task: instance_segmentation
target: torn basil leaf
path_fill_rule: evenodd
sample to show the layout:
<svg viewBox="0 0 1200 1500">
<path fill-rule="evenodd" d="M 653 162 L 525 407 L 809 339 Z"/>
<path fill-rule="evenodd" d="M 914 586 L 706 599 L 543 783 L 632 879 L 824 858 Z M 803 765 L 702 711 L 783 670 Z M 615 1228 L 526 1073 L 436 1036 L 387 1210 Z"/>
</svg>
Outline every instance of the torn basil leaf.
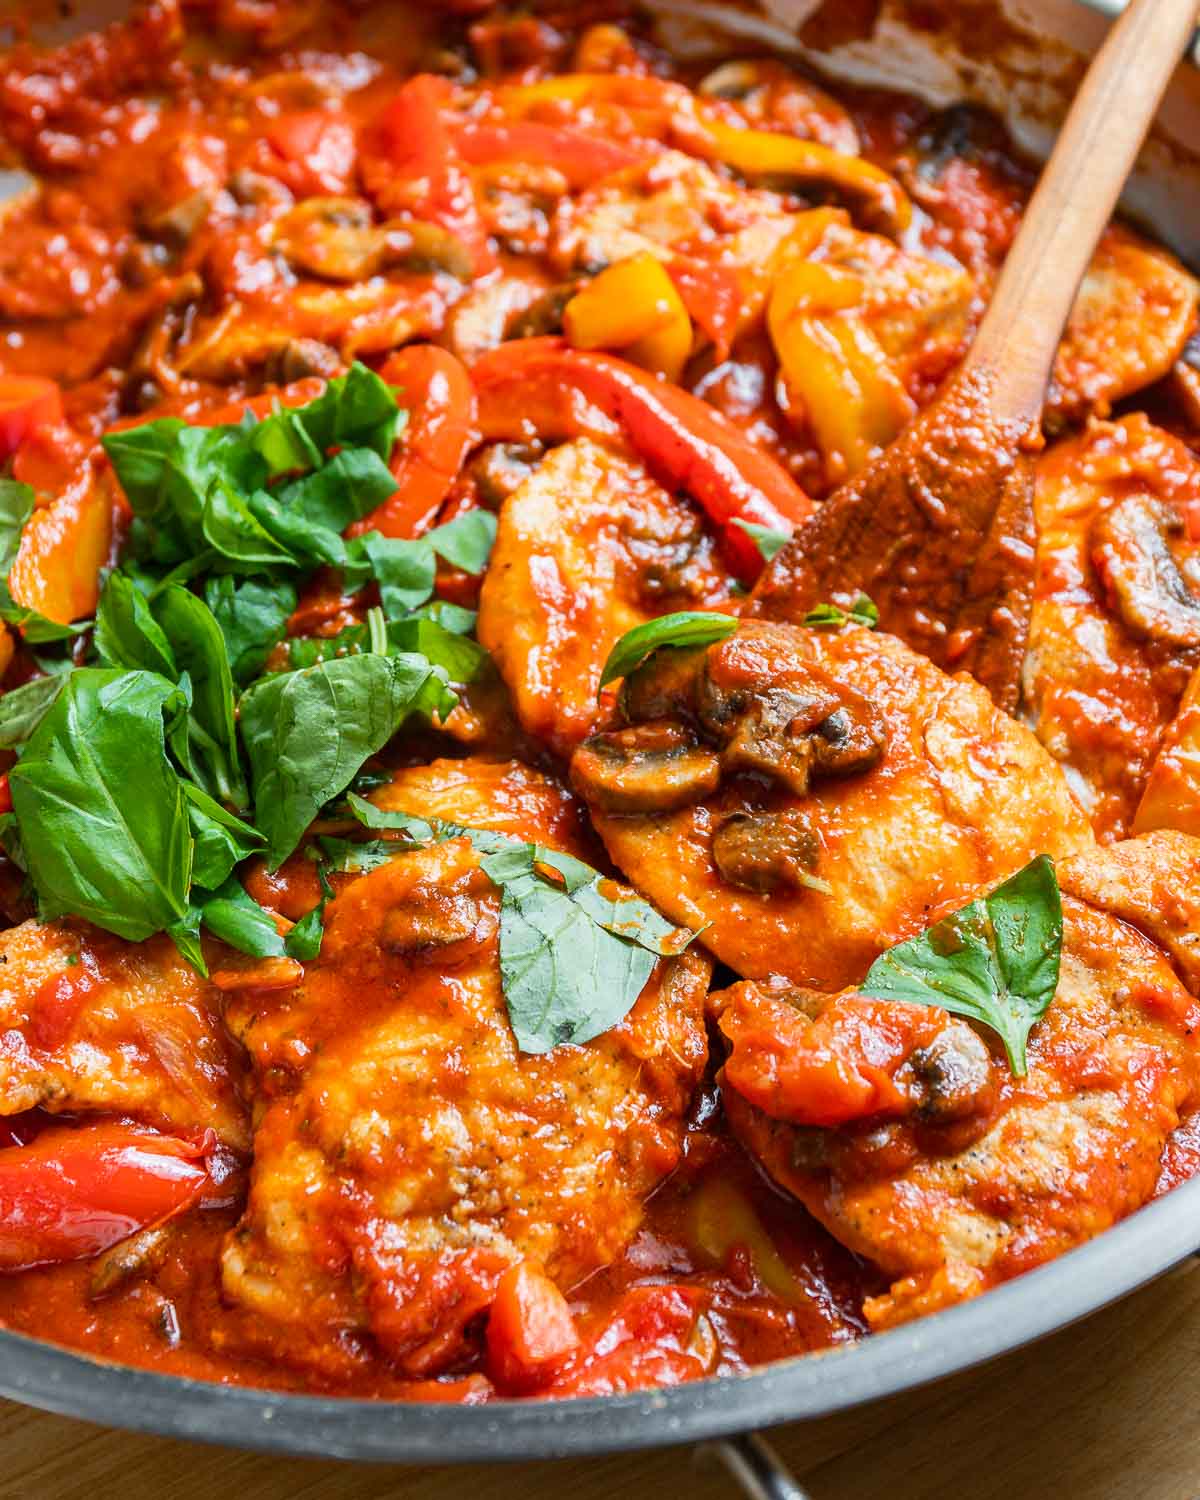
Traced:
<svg viewBox="0 0 1200 1500">
<path fill-rule="evenodd" d="M 677 955 L 690 943 L 694 934 L 674 927 L 641 898 L 574 857 L 491 830 L 478 830 L 405 812 L 380 809 L 352 792 L 347 800 L 352 813 L 368 828 L 402 833 L 416 846 L 464 835 L 481 855 L 480 866 L 501 893 L 499 953 L 502 986 L 513 1032 L 523 1053 L 542 1053 L 564 1043 L 581 1044 L 617 1026 L 637 1000 L 659 957 Z"/>
<path fill-rule="evenodd" d="M 176 716 L 185 704 L 179 689 L 165 678 L 149 672 L 91 668 L 74 671 L 30 738 L 20 761 L 9 773 L 9 784 L 29 869 L 44 920 L 66 914 L 79 915 L 131 941 L 140 941 L 178 922 L 187 913 L 192 864 L 192 840 L 182 782 L 167 756 L 165 715 Z"/>
<path fill-rule="evenodd" d="M 897 945 L 874 962 L 861 989 L 862 995 L 940 1007 L 988 1026 L 1001 1037 L 1015 1076 L 1027 1073 L 1026 1045 L 1030 1030 L 1052 1002 L 1059 977 L 1063 929 L 1061 898 L 1052 860 L 1043 854 L 987 896 L 936 923 L 921 936 Z"/>
<path fill-rule="evenodd" d="M 257 827 L 267 836 L 267 859 L 273 870 L 290 854 L 321 807 L 344 790 L 369 756 L 380 750 L 408 717 L 448 713 L 457 701 L 443 679 L 424 657 L 405 654 L 390 656 L 365 653 L 258 680 L 242 698 L 240 706 L 241 731 L 251 767 Z"/>
<path fill-rule="evenodd" d="M 19 750 L 29 738 L 54 703 L 63 686 L 63 675 L 46 675 L 0 694 L 0 749 Z"/>
<path fill-rule="evenodd" d="M 613 647 L 605 663 L 600 680 L 601 689 L 613 680 L 627 676 L 656 650 L 666 647 L 702 647 L 724 640 L 736 631 L 739 621 L 734 617 L 725 614 L 706 612 L 677 612 L 645 623 L 627 632 Z"/>
<path fill-rule="evenodd" d="M 773 529 L 760 524 L 738 519 L 733 523 L 743 530 L 754 542 L 764 561 L 770 562 L 792 538 L 792 533 Z"/>
<path fill-rule="evenodd" d="M 877 626 L 879 618 L 878 608 L 866 594 L 859 593 L 848 611 L 831 602 L 819 604 L 806 614 L 803 623 L 807 627 L 817 629 L 839 629 L 848 624 L 853 624 L 872 629 Z"/>
</svg>

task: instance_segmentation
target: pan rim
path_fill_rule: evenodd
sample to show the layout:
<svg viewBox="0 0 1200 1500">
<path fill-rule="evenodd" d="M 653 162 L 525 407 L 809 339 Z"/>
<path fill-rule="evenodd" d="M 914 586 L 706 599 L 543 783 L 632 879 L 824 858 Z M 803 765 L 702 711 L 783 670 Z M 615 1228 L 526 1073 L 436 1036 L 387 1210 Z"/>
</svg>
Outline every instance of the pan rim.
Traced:
<svg viewBox="0 0 1200 1500">
<path fill-rule="evenodd" d="M 1063 1329 L 1140 1288 L 1200 1250 L 1200 1181 L 1198 1177 L 1152 1203 L 1084 1245 L 965 1304 L 843 1347 L 781 1361 L 752 1371 L 629 1395 L 561 1400 L 499 1401 L 476 1406 L 301 1395 L 192 1379 L 107 1362 L 10 1331 L 0 1331 L 0 1396 L 49 1412 L 148 1434 L 274 1454 L 371 1462 L 450 1464 L 583 1457 L 685 1444 L 790 1422 L 813 1420 L 898 1394 L 977 1366 Z"/>
</svg>

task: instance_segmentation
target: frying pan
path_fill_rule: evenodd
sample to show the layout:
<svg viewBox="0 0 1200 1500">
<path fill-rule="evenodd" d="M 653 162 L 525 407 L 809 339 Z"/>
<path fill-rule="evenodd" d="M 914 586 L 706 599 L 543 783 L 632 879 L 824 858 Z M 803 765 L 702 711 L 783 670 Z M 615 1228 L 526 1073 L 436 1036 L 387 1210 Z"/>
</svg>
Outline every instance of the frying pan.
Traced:
<svg viewBox="0 0 1200 1500">
<path fill-rule="evenodd" d="M 1143 1209 L 1086 1246 L 964 1305 L 839 1349 L 787 1360 L 756 1371 L 626 1396 L 595 1399 L 499 1402 L 478 1407 L 308 1397 L 202 1382 L 113 1365 L 12 1333 L 0 1332 L 0 1395 L 56 1413 L 140 1431 L 299 1456 L 433 1463 L 557 1458 L 722 1439 L 729 1468 L 752 1494 L 778 1500 L 801 1495 L 759 1440 L 741 1436 L 783 1422 L 820 1418 L 963 1371 L 1064 1327 L 1132 1292 L 1200 1249 L 1200 1177 Z M 943 105 L 970 96 L 998 110 L 1022 146 L 1044 150 L 1078 72 L 1078 53 L 1095 46 L 1119 0 L 947 0 L 944 28 L 929 27 L 930 0 L 924 0 L 921 25 L 910 23 L 904 0 L 885 0 L 875 39 L 846 41 L 815 58 L 827 71 L 847 79 L 905 87 Z M 1200 174 L 1188 141 L 1200 146 L 1200 70 L 1190 61 L 1180 69 L 1125 205 L 1187 258 L 1200 260 Z M 682 0 L 660 0 L 664 33 L 677 50 L 714 47 L 713 25 L 803 54 L 793 35 L 751 11 Z M 810 0 L 773 0 L 772 12 L 799 23 L 815 7 Z M 960 49 L 986 34 L 999 39 L 994 52 L 969 56 Z M 72 29 L 108 18 L 90 3 Z"/>
</svg>

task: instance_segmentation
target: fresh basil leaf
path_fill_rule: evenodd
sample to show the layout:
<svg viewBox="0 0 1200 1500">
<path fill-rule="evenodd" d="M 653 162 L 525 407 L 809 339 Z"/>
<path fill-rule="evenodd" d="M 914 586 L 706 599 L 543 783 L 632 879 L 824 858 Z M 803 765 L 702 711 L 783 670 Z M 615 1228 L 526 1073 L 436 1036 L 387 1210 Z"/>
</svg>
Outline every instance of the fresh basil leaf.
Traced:
<svg viewBox="0 0 1200 1500">
<path fill-rule="evenodd" d="M 488 659 L 487 653 L 474 641 L 444 628 L 433 619 L 422 616 L 410 616 L 390 623 L 387 628 L 389 653 L 417 653 L 426 657 L 434 666 L 442 668 L 450 682 L 464 684 L 474 681 Z M 294 637 L 287 642 L 288 666 L 294 670 L 312 666 L 322 662 L 363 653 L 369 649 L 369 634 L 366 625 L 355 625 L 344 630 L 334 637 Z"/>
<path fill-rule="evenodd" d="M 97 609 L 94 644 L 101 661 L 108 666 L 151 671 L 175 682 L 180 670 L 169 641 L 153 614 L 146 598 L 131 578 L 121 572 L 114 572 L 107 581 Z"/>
<path fill-rule="evenodd" d="M 601 687 L 618 678 L 627 676 L 653 652 L 664 647 L 695 647 L 706 646 L 725 639 L 734 633 L 739 623 L 735 617 L 718 613 L 700 612 L 678 612 L 649 621 L 627 632 L 613 647 L 604 666 L 600 682 Z"/>
<path fill-rule="evenodd" d="M 192 878 L 195 886 L 208 890 L 215 890 L 224 884 L 234 869 L 243 859 L 261 850 L 265 840 L 254 828 L 231 813 L 193 783 L 184 781 L 183 789 L 188 801 L 188 815 L 194 841 Z"/>
<path fill-rule="evenodd" d="M 423 539 L 414 541 L 383 537 L 379 532 L 369 532 L 360 539 L 374 577 L 378 580 L 383 607 L 389 619 L 397 619 L 429 600 L 433 592 L 436 576 L 436 562 L 433 548 Z"/>
<path fill-rule="evenodd" d="M 508 1014 L 519 1048 L 526 1053 L 543 1053 L 563 1044 L 582 1044 L 616 1026 L 633 1006 L 654 969 L 655 954 L 600 927 L 573 897 L 538 874 L 530 852 L 529 867 L 519 873 L 505 856 L 485 856 L 480 863 L 486 874 L 502 881 L 499 944 L 501 978 Z"/>
<path fill-rule="evenodd" d="M 261 672 L 274 646 L 285 637 L 287 621 L 296 608 L 297 596 L 294 586 L 283 582 L 268 584 L 252 580 L 237 584 L 231 575 L 226 574 L 208 579 L 205 589 L 205 599 L 223 635 L 234 681 L 243 687 Z"/>
<path fill-rule="evenodd" d="M 203 978 L 208 978 L 208 970 L 200 938 L 200 930 L 202 919 L 202 910 L 197 904 L 191 903 L 183 917 L 166 929 L 167 934 L 172 940 L 181 954 Z"/>
<path fill-rule="evenodd" d="M 48 675 L 30 681 L 0 695 L 0 749 L 10 750 L 19 749 L 28 739 L 53 705 L 63 687 L 64 678 L 60 675 Z"/>
<path fill-rule="evenodd" d="M 230 877 L 219 890 L 201 902 L 201 913 L 204 926 L 217 937 L 239 951 L 254 957 L 264 958 L 286 956 L 285 943 L 277 928 L 275 918 L 254 900 L 235 877 Z"/>
<path fill-rule="evenodd" d="M 473 682 L 489 659 L 486 651 L 475 641 L 445 628 L 432 619 L 413 617 L 393 622 L 387 629 L 392 649 L 422 654 L 434 665 L 443 669 L 451 683 L 464 685 Z"/>
<path fill-rule="evenodd" d="M 153 673 L 89 668 L 75 671 L 27 743 L 22 760 L 8 773 L 11 793 L 43 919 L 71 913 L 135 942 L 177 923 L 187 912 L 193 848 L 182 785 L 166 754 L 164 714 L 177 713 L 183 697 L 176 686 Z"/>
<path fill-rule="evenodd" d="M 323 462 L 323 453 L 316 447 L 295 410 L 278 406 L 273 412 L 259 422 L 249 433 L 247 439 L 250 446 L 261 456 L 269 475 L 281 475 L 294 471 L 303 471 L 317 467 Z"/>
<path fill-rule="evenodd" d="M 439 556 L 451 566 L 473 575 L 482 573 L 486 567 L 496 538 L 498 523 L 495 515 L 482 509 L 473 509 L 428 532 L 424 538 Z"/>
<path fill-rule="evenodd" d="M 257 490 L 248 497 L 246 504 L 256 523 L 281 547 L 291 556 L 293 567 L 308 569 L 321 564 L 342 568 L 346 562 L 346 545 L 339 531 L 309 520 L 299 511 L 289 510 L 280 499 L 264 490 Z"/>
<path fill-rule="evenodd" d="M 241 769 L 235 714 L 234 688 L 224 637 L 212 612 L 198 596 L 178 585 L 172 585 L 159 595 L 152 606 L 155 617 L 169 641 L 180 669 L 188 674 L 191 684 L 191 714 L 194 757 L 208 766 L 215 796 L 238 807 L 244 807 L 249 799 Z"/>
<path fill-rule="evenodd" d="M 453 634 L 470 636 L 475 633 L 478 617 L 477 612 L 441 599 L 434 599 L 414 612 L 415 617 L 427 619 Z"/>
<path fill-rule="evenodd" d="M 23 529 L 32 515 L 35 502 L 35 493 L 32 487 L 9 478 L 0 478 L 0 572 L 6 575 L 17 554 Z"/>
<path fill-rule="evenodd" d="M 296 418 L 322 455 L 334 446 L 371 448 L 386 462 L 404 418 L 399 411 L 394 391 L 376 374 L 357 361 L 345 375 L 331 380 L 320 397 L 296 411 Z"/>
<path fill-rule="evenodd" d="M 1026 1046 L 1030 1029 L 1047 1010 L 1057 989 L 1063 932 L 1061 898 L 1052 860 L 1043 854 L 987 896 L 938 922 L 921 936 L 892 948 L 874 962 L 861 989 L 862 995 L 940 1007 L 988 1026 L 1002 1038 L 1014 1075 L 1027 1073 Z"/>
<path fill-rule="evenodd" d="M 366 873 L 392 861 L 404 852 L 404 846 L 394 842 L 374 841 L 356 842 L 322 835 L 316 842 L 323 855 L 325 868 L 328 873 Z"/>
<path fill-rule="evenodd" d="M 743 530 L 754 542 L 760 554 L 765 561 L 770 562 L 777 554 L 792 538 L 791 532 L 777 530 L 755 523 L 735 518 L 734 524 Z"/>
<path fill-rule="evenodd" d="M 379 808 L 352 792 L 346 800 L 352 814 L 369 829 L 401 833 L 417 846 L 465 835 L 481 855 L 480 866 L 502 893 L 499 945 L 502 984 L 511 1023 L 521 1051 L 539 1054 L 565 1042 L 582 1043 L 618 1025 L 637 1000 L 658 957 L 679 954 L 694 935 L 673 927 L 645 902 L 574 857 L 491 830 L 478 830 L 397 810 Z"/>
<path fill-rule="evenodd" d="M 345 789 L 368 757 L 379 751 L 410 715 L 448 712 L 456 701 L 427 659 L 412 655 L 384 656 L 364 653 L 259 680 L 240 700 L 241 729 L 252 771 L 257 825 L 267 838 L 267 857 L 273 870 L 291 853 L 320 808 Z"/>
<path fill-rule="evenodd" d="M 137 515 L 155 514 L 163 503 L 168 470 L 177 447 L 179 434 L 188 426 L 182 419 L 170 417 L 104 434 L 101 439 L 102 446 L 111 463 L 127 499 Z"/>
<path fill-rule="evenodd" d="M 296 568 L 299 561 L 296 553 L 267 530 L 255 513 L 252 499 L 247 499 L 224 480 L 218 480 L 211 488 L 203 509 L 202 528 L 205 542 L 239 572 L 260 573 L 277 567 Z M 264 501 L 271 498 L 261 491 Z M 261 492 L 254 491 L 255 500 Z"/>
<path fill-rule="evenodd" d="M 834 603 L 822 603 L 807 613 L 803 622 L 807 627 L 817 629 L 839 629 L 850 623 L 872 629 L 878 625 L 879 609 L 866 594 L 860 593 L 849 610 L 844 610 Z"/>
<path fill-rule="evenodd" d="M 305 477 L 295 480 L 279 492 L 278 498 L 286 510 L 297 514 L 310 523 L 340 533 L 353 522 L 367 515 L 396 491 L 397 483 L 386 464 L 372 448 L 363 447 L 343 449 L 320 468 Z"/>
</svg>

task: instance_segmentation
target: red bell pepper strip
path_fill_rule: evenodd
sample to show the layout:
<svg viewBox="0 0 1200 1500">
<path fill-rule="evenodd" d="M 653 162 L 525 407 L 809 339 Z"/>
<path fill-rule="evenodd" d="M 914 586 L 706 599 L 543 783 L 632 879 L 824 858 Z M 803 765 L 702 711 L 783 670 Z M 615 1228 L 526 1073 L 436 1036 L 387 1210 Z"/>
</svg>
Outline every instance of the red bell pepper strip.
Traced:
<svg viewBox="0 0 1200 1500">
<path fill-rule="evenodd" d="M 495 124 L 469 122 L 460 127 L 455 136 L 458 152 L 469 165 L 489 165 L 503 160 L 554 168 L 562 173 L 572 189 L 585 188 L 601 178 L 635 165 L 646 158 L 646 151 L 573 128 L 528 121 Z"/>
<path fill-rule="evenodd" d="M 460 361 L 448 351 L 434 345 L 420 344 L 407 347 L 391 357 L 380 370 L 381 378 L 397 389 L 399 403 L 410 414 L 392 455 L 391 466 L 398 489 L 374 511 L 350 527 L 351 536 L 375 529 L 390 537 L 413 538 L 431 527 L 475 440 L 476 398 L 470 375 Z"/>
<path fill-rule="evenodd" d="M 440 225 L 462 243 L 467 250 L 475 278 L 491 270 L 496 264 L 468 175 L 459 159 L 455 137 L 443 111 L 453 90 L 449 80 L 422 73 L 409 79 L 383 114 L 378 127 L 374 153 L 364 161 L 364 178 L 369 191 L 386 213 L 400 212 Z"/>
<path fill-rule="evenodd" d="M 36 429 L 63 421 L 63 408 L 59 388 L 53 380 L 32 376 L 0 376 L 0 462 L 11 458 L 23 441 Z"/>
<path fill-rule="evenodd" d="M 814 504 L 781 467 L 710 406 L 690 393 L 660 380 L 611 355 L 573 350 L 557 338 L 509 341 L 481 357 L 471 370 L 479 400 L 479 421 L 484 440 L 561 440 L 587 432 L 611 437 L 614 422 L 663 484 L 691 495 L 715 525 L 730 565 L 743 582 L 751 583 L 762 569 L 762 558 L 750 536 L 734 522 L 745 521 L 786 532 L 809 517 Z"/>
<path fill-rule="evenodd" d="M 0 1149 L 0 1272 L 13 1272 L 40 1265 L 92 1257 L 142 1229 L 171 1218 L 196 1204 L 210 1180 L 205 1160 L 216 1142 L 211 1131 L 198 1141 L 183 1140 L 124 1123 L 108 1122 L 75 1128 L 59 1126 L 42 1131 L 30 1144 Z"/>
</svg>

